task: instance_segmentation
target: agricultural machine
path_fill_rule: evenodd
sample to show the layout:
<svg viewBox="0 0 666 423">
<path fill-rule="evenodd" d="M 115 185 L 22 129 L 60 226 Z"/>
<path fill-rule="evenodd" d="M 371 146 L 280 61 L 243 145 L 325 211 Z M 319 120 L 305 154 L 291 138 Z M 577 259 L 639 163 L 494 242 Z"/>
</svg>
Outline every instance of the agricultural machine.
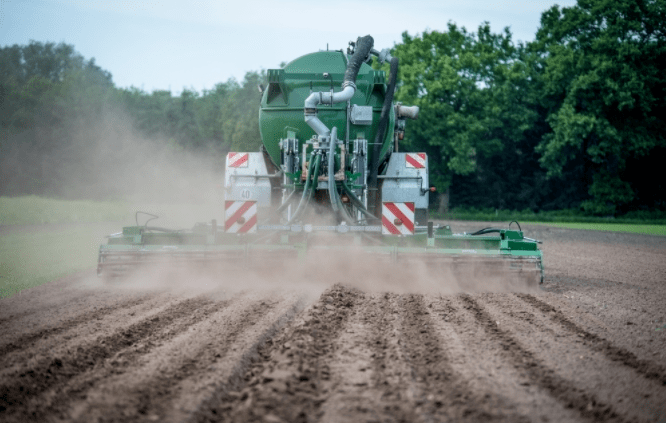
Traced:
<svg viewBox="0 0 666 423">
<path fill-rule="evenodd" d="M 407 119 L 417 119 L 419 110 L 393 101 L 399 61 L 387 49 L 375 51 L 372 37 L 364 36 L 351 43 L 347 50 L 321 51 L 299 57 L 280 69 L 267 70 L 267 87 L 259 87 L 262 93 L 259 117 L 262 146 L 259 152 L 231 152 L 227 154 L 224 180 L 225 200 L 220 206 L 219 220 L 196 224 L 191 230 L 174 230 L 141 224 L 125 227 L 121 233 L 110 235 L 99 251 L 98 275 L 116 275 L 143 264 L 191 262 L 252 265 L 303 259 L 313 255 L 326 258 L 338 252 L 351 253 L 355 257 L 405 264 L 420 262 L 435 266 L 451 267 L 492 263 L 495 270 L 523 275 L 533 285 L 543 280 L 542 254 L 535 240 L 524 237 L 520 228 L 486 228 L 471 234 L 453 234 L 448 225 L 429 222 L 428 209 L 429 201 L 428 156 L 422 152 L 399 152 Z M 373 69 L 369 64 L 373 59 L 391 66 L 388 80 L 384 71 Z"/>
</svg>

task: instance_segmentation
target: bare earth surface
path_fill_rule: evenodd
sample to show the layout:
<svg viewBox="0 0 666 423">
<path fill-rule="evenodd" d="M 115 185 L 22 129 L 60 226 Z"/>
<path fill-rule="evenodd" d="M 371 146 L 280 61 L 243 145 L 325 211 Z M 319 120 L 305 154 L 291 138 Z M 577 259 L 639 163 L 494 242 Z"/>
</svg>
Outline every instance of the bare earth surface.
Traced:
<svg viewBox="0 0 666 423">
<path fill-rule="evenodd" d="M 666 238 L 532 226 L 524 229 L 527 236 L 543 240 L 547 279 L 539 289 L 530 292 L 430 294 L 409 293 L 409 280 L 402 292 L 363 291 L 341 279 L 337 285 L 313 289 L 283 288 L 279 275 L 273 275 L 274 287 L 252 288 L 239 281 L 236 289 L 198 283 L 195 289 L 185 280 L 165 283 L 106 284 L 88 271 L 35 288 L 0 302 L 0 422 L 48 421 L 323 422 L 535 421 L 540 422 L 575 421 L 666 422 Z M 471 222 L 453 222 L 455 232 L 475 230 L 488 225 Z"/>
</svg>

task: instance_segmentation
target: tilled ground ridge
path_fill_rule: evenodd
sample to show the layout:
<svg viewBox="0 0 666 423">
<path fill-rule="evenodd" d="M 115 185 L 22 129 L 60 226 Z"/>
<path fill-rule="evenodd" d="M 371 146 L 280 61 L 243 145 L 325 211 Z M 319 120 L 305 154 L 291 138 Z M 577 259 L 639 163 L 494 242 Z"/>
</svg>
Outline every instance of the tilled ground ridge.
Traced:
<svg viewBox="0 0 666 423">
<path fill-rule="evenodd" d="M 487 334 L 501 344 L 507 356 L 513 361 L 513 365 L 524 370 L 533 383 L 548 391 L 568 408 L 573 408 L 579 411 L 581 416 L 592 421 L 623 421 L 610 405 L 602 403 L 592 394 L 584 391 L 561 377 L 544 365 L 529 351 L 523 347 L 506 331 L 500 329 L 496 321 L 492 319 L 485 309 L 481 306 L 470 296 L 464 295 L 462 299 L 468 309 L 473 312 L 475 317 L 484 328 Z"/>
<path fill-rule="evenodd" d="M 321 300 L 307 311 L 303 317 L 281 333 L 274 339 L 267 342 L 259 351 L 258 357 L 247 372 L 244 378 L 245 386 L 241 391 L 229 392 L 215 404 L 209 404 L 209 409 L 199 411 L 196 421 L 252 421 L 268 416 L 276 421 L 304 422 L 320 416 L 320 406 L 327 391 L 326 383 L 330 377 L 330 371 L 325 358 L 331 355 L 335 340 L 343 327 L 357 298 L 361 293 L 338 285 L 323 295 Z"/>
<path fill-rule="evenodd" d="M 550 305 L 531 295 L 517 294 L 518 298 L 533 306 L 547 315 L 554 321 L 560 324 L 570 332 L 580 336 L 596 350 L 604 354 L 611 360 L 618 362 L 635 370 L 646 378 L 656 380 L 666 386 L 666 369 L 658 364 L 637 358 L 635 354 L 625 349 L 612 344 L 611 342 L 595 334 L 588 332 L 567 318 L 561 311 Z"/>
</svg>

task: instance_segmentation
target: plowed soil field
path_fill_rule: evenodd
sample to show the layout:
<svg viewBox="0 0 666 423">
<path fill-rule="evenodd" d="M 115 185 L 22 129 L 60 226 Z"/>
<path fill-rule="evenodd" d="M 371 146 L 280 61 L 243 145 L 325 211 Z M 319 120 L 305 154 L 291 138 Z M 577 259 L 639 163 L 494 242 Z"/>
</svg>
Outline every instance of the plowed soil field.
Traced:
<svg viewBox="0 0 666 423">
<path fill-rule="evenodd" d="M 270 284 L 253 285 L 251 281 L 191 282 L 185 276 L 163 283 L 159 280 L 108 284 L 86 271 L 0 300 L 0 422 L 50 421 L 301 422 L 560 421 L 666 422 L 666 237 L 573 230 L 533 226 L 524 228 L 527 236 L 542 240 L 547 274 L 543 286 L 528 292 L 418 292 L 419 281 L 392 281 L 388 286 L 402 289 L 365 289 L 363 285 L 328 274 L 328 283 L 310 287 L 272 275 Z M 471 231 L 488 225 L 470 222 L 451 224 L 456 231 Z"/>
</svg>

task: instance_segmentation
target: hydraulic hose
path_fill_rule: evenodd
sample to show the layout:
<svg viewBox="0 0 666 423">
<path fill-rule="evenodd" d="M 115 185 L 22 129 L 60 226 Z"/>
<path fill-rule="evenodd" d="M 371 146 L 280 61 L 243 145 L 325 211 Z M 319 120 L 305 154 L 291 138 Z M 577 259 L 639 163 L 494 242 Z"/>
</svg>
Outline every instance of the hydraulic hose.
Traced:
<svg viewBox="0 0 666 423">
<path fill-rule="evenodd" d="M 353 224 L 354 220 L 349 214 L 342 202 L 338 193 L 335 178 L 335 150 L 337 143 L 337 129 L 335 126 L 331 132 L 328 159 L 328 184 L 329 198 L 331 203 L 332 209 L 335 213 L 342 212 L 343 219 L 349 224 Z"/>
<path fill-rule="evenodd" d="M 317 154 L 315 159 L 314 168 L 314 172 L 309 174 L 306 180 L 306 184 L 304 188 L 302 197 L 293 216 L 287 223 L 288 225 L 295 221 L 305 209 L 310 201 L 313 193 L 317 187 L 317 181 L 321 160 L 321 155 Z M 312 183 L 314 180 L 314 186 Z"/>
<path fill-rule="evenodd" d="M 487 234 L 492 233 L 499 233 L 501 229 L 497 228 L 488 227 L 479 230 L 473 233 L 469 234 L 470 235 L 474 236 Z"/>
<path fill-rule="evenodd" d="M 342 182 L 342 186 L 344 190 L 350 198 L 354 204 L 366 217 L 378 220 L 380 219 L 375 216 L 366 209 L 363 203 L 353 192 L 348 186 L 344 180 Z"/>
<path fill-rule="evenodd" d="M 278 207 L 275 212 L 276 214 L 281 212 L 288 206 L 290 201 L 294 196 L 296 192 L 295 188 L 287 197 L 281 206 Z"/>
<path fill-rule="evenodd" d="M 362 64 L 365 62 L 373 47 L 374 43 L 374 39 L 369 35 L 357 38 L 356 47 L 354 53 L 349 61 L 345 72 L 343 85 L 344 87 L 344 82 L 350 82 L 355 83 L 357 76 Z"/>
<path fill-rule="evenodd" d="M 349 225 L 352 225 L 356 223 L 352 216 L 351 217 L 347 210 L 344 206 L 341 200 L 338 195 L 337 199 L 339 208 L 342 212 L 342 217 L 345 222 Z"/>
<path fill-rule="evenodd" d="M 377 178 L 379 170 L 380 159 L 379 155 L 381 151 L 381 147 L 385 137 L 391 110 L 397 78 L 398 68 L 399 62 L 397 57 L 393 57 L 390 62 L 390 73 L 389 82 L 381 113 L 376 136 L 373 148 L 371 179 L 370 186 L 376 189 L 378 188 Z M 374 195 L 375 199 L 374 203 L 376 209 L 378 201 L 378 190 L 376 190 Z"/>
<path fill-rule="evenodd" d="M 339 212 L 339 200 L 335 180 L 335 149 L 337 141 L 337 129 L 338 128 L 334 127 L 331 133 L 329 145 L 328 162 L 328 188 L 330 201 L 334 212 Z"/>
</svg>

